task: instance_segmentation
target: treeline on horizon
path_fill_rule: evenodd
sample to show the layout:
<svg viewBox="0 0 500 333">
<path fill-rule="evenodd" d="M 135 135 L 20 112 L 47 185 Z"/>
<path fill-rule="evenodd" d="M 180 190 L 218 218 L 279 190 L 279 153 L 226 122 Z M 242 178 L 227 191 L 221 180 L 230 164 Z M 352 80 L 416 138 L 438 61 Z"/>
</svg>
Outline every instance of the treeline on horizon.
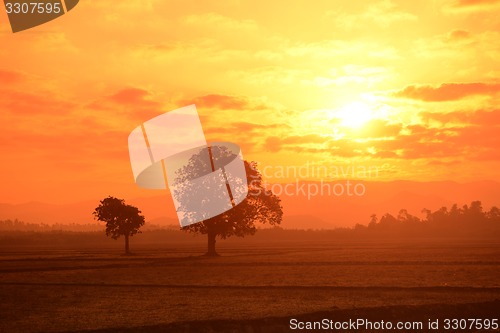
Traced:
<svg viewBox="0 0 500 333">
<path fill-rule="evenodd" d="M 481 201 L 474 201 L 469 205 L 464 205 L 460 207 L 456 204 L 452 205 L 451 208 L 443 207 L 435 211 L 424 209 L 422 211 L 425 215 L 424 219 L 410 214 L 406 209 L 401 209 L 397 216 L 386 213 L 379 219 L 376 215 L 372 215 L 368 225 L 356 224 L 353 231 L 358 233 L 383 234 L 393 234 L 409 236 L 438 236 L 442 237 L 453 236 L 479 236 L 498 235 L 500 232 L 500 209 L 494 205 L 489 211 L 484 210 Z"/>
<path fill-rule="evenodd" d="M 244 241 L 298 240 L 362 239 L 397 238 L 416 238 L 420 237 L 429 238 L 497 238 L 500 234 L 500 209 L 494 206 L 489 210 L 484 210 L 480 201 L 474 201 L 469 205 L 459 207 L 455 204 L 449 208 L 443 207 L 435 211 L 423 210 L 425 217 L 421 218 L 410 214 L 406 209 L 401 209 L 396 216 L 387 213 L 379 218 L 375 215 L 371 216 L 368 225 L 358 224 L 351 228 L 340 228 L 325 230 L 285 230 L 281 226 L 268 229 L 261 229 L 253 236 L 247 236 Z M 8 245 L 69 244 L 79 243 L 83 245 L 106 244 L 113 242 L 105 237 L 104 230 L 104 224 L 88 224 L 84 225 L 74 224 L 56 224 L 52 225 L 27 223 L 16 220 L 0 221 L 0 244 Z M 189 234 L 175 228 L 150 224 L 146 224 L 141 234 L 136 235 L 132 241 L 136 243 L 193 242 L 205 242 L 205 236 Z M 229 238 L 229 242 L 241 242 L 241 238 Z"/>
<path fill-rule="evenodd" d="M 105 226 L 96 224 L 80 224 L 72 223 L 68 224 L 56 223 L 51 225 L 44 223 L 30 223 L 22 221 L 17 219 L 11 220 L 10 219 L 6 220 L 0 221 L 0 232 L 10 231 L 43 232 L 61 231 L 72 232 L 84 232 L 101 231 L 105 230 Z"/>
<path fill-rule="evenodd" d="M 72 223 L 68 224 L 58 223 L 53 224 L 41 223 L 29 223 L 16 219 L 12 220 L 8 219 L 9 220 L 0 220 L 0 232 L 20 231 L 33 232 L 105 232 L 105 224 L 100 222 L 83 224 Z M 148 231 L 162 229 L 173 229 L 172 225 L 167 227 L 148 223 L 140 230 Z"/>
</svg>

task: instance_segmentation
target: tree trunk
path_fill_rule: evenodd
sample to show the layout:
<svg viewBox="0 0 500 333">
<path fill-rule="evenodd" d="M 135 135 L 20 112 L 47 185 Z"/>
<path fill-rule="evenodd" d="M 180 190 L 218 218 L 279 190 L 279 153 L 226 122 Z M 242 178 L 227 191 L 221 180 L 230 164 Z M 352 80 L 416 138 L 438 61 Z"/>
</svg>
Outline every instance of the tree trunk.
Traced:
<svg viewBox="0 0 500 333">
<path fill-rule="evenodd" d="M 208 235 L 208 249 L 206 255 L 207 256 L 219 256 L 215 249 L 216 239 L 216 233 L 214 232 L 209 231 L 207 235 Z"/>
<path fill-rule="evenodd" d="M 129 234 L 125 234 L 125 252 L 126 254 L 130 254 L 129 247 Z"/>
</svg>

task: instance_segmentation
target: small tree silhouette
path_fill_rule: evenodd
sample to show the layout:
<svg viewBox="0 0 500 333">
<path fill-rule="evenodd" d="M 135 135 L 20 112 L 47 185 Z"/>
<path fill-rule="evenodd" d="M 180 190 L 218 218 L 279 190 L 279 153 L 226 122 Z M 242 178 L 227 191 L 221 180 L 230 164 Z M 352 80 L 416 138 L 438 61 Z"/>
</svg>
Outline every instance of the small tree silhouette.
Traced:
<svg viewBox="0 0 500 333">
<path fill-rule="evenodd" d="M 116 240 L 123 235 L 125 238 L 125 253 L 130 255 L 129 246 L 129 238 L 135 234 L 140 233 L 139 229 L 144 225 L 145 219 L 138 208 L 130 205 L 125 204 L 124 200 L 110 196 L 100 201 L 100 205 L 94 210 L 93 214 L 95 219 L 106 223 L 106 235 Z"/>
<path fill-rule="evenodd" d="M 248 194 L 242 202 L 225 212 L 197 223 L 189 225 L 182 229 L 188 232 L 206 234 L 208 238 L 207 256 L 218 256 L 215 247 L 217 237 L 224 239 L 232 236 L 243 237 L 247 235 L 253 235 L 256 231 L 255 222 L 268 223 L 273 226 L 281 223 L 283 214 L 281 200 L 271 191 L 264 188 L 262 181 L 262 176 L 258 170 L 256 162 L 243 161 L 247 178 Z M 213 146 L 204 149 L 190 157 L 188 163 L 176 172 L 175 184 L 186 184 L 187 180 L 201 176 L 211 170 L 210 159 L 221 165 L 239 157 L 223 146 Z M 200 211 L 212 204 L 210 199 L 200 202 L 199 197 L 193 194 L 197 191 L 189 185 L 180 185 L 175 193 L 181 203 L 179 210 L 190 212 L 191 216 L 201 216 Z M 208 182 L 205 186 L 215 186 Z"/>
</svg>

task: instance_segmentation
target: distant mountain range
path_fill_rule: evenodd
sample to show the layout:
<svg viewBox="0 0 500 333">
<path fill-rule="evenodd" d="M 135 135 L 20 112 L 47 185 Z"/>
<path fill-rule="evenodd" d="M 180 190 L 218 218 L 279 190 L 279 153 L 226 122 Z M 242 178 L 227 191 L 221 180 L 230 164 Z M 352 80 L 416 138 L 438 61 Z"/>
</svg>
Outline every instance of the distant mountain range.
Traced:
<svg viewBox="0 0 500 333">
<path fill-rule="evenodd" d="M 285 215 L 282 227 L 288 229 L 330 229 L 336 227 L 349 227 L 357 223 L 368 224 L 371 214 L 381 215 L 388 212 L 396 215 L 400 209 L 405 208 L 412 214 L 420 216 L 423 208 L 435 210 L 443 206 L 450 206 L 455 203 L 461 206 L 479 199 L 487 210 L 493 205 L 500 206 L 500 183 L 492 181 L 484 181 L 460 183 L 450 181 L 428 182 L 401 181 L 385 182 L 363 182 L 351 181 L 351 184 L 364 184 L 358 186 L 358 194 L 363 187 L 365 193 L 361 196 L 335 195 L 332 190 L 335 184 L 345 184 L 345 180 L 335 183 L 306 182 L 302 188 L 307 190 L 308 186 L 312 190 L 308 196 L 307 191 L 296 191 L 296 184 L 290 185 L 288 193 L 293 195 L 281 195 Z M 79 224 L 94 223 L 92 212 L 99 203 L 99 199 L 62 205 L 38 202 L 29 202 L 21 204 L 12 204 L 0 203 L 0 220 L 17 219 L 27 222 L 51 224 L 56 223 L 66 224 L 75 223 Z M 178 226 L 175 210 L 169 195 L 166 191 L 164 195 L 129 199 L 125 198 L 127 203 L 139 207 L 149 223 L 165 226 Z M 312 196 L 315 187 L 319 188 L 323 185 L 323 195 Z M 341 185 L 337 185 L 335 193 L 340 194 Z M 330 196 L 326 186 L 330 186 Z"/>
</svg>

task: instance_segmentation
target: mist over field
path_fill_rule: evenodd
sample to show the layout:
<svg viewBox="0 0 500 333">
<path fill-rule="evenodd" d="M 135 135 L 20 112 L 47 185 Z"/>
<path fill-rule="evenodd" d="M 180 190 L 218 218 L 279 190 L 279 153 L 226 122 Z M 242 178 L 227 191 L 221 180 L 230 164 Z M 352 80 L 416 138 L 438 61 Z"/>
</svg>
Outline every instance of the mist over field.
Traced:
<svg viewBox="0 0 500 333">
<path fill-rule="evenodd" d="M 436 210 L 445 206 L 449 207 L 456 203 L 459 207 L 479 199 L 486 210 L 500 203 L 495 199 L 500 198 L 500 183 L 492 181 L 481 181 L 462 183 L 449 181 L 441 182 L 422 182 L 406 181 L 384 182 L 356 181 L 351 180 L 352 185 L 363 184 L 365 193 L 361 196 L 344 194 L 337 196 L 330 189 L 330 196 L 326 189 L 321 194 L 321 184 L 317 182 L 300 182 L 298 186 L 303 185 L 302 192 L 293 184 L 296 191 L 287 195 L 284 188 L 287 184 L 277 184 L 275 190 L 283 191 L 280 196 L 284 210 L 284 222 L 281 226 L 286 229 L 332 229 L 338 227 L 352 227 L 356 224 L 369 224 L 371 214 L 382 215 L 386 213 L 397 215 L 401 208 L 416 216 L 423 217 L 422 209 Z M 87 224 L 96 223 L 91 214 L 98 201 L 89 200 L 70 204 L 55 204 L 40 202 L 27 202 L 15 204 L 0 203 L 0 220 L 15 219 L 31 223 L 57 224 Z M 139 207 L 144 214 L 148 223 L 164 226 L 178 227 L 178 223 L 171 197 L 167 192 L 160 195 L 128 199 L 130 203 Z M 317 190 L 317 194 L 311 196 L 307 189 Z M 347 179 L 337 182 L 345 187 Z"/>
</svg>

